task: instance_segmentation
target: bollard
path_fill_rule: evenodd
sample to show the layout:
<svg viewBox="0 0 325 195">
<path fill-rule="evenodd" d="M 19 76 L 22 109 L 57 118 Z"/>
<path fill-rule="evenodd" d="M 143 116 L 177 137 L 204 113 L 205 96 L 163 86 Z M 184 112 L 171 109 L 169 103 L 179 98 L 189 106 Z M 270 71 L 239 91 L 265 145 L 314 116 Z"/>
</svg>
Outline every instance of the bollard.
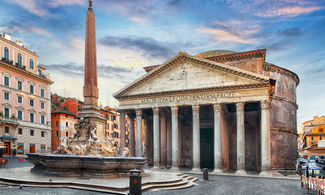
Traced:
<svg viewBox="0 0 325 195">
<path fill-rule="evenodd" d="M 141 170 L 135 169 L 131 170 L 130 171 L 130 175 L 129 190 L 129 194 L 132 195 L 140 195 L 142 194 L 141 187 Z"/>
<path fill-rule="evenodd" d="M 209 180 L 208 175 L 208 169 L 207 168 L 203 168 L 203 180 Z"/>
</svg>

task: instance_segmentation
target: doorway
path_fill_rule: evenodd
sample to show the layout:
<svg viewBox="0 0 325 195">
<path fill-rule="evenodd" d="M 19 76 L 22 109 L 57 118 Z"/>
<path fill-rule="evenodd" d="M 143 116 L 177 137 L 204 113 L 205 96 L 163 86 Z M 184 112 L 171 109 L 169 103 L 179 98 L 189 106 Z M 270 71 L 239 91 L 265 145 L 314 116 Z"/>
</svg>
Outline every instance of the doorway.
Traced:
<svg viewBox="0 0 325 195">
<path fill-rule="evenodd" d="M 205 168 L 212 169 L 214 168 L 214 144 L 213 139 L 214 141 L 214 135 L 213 128 L 201 128 L 200 131 L 200 162 L 201 168 Z"/>
<path fill-rule="evenodd" d="M 35 153 L 35 144 L 30 144 L 30 153 Z"/>
<path fill-rule="evenodd" d="M 11 155 L 11 143 L 9 142 L 4 142 L 4 146 L 5 146 L 4 150 L 4 154 L 7 155 Z"/>
</svg>

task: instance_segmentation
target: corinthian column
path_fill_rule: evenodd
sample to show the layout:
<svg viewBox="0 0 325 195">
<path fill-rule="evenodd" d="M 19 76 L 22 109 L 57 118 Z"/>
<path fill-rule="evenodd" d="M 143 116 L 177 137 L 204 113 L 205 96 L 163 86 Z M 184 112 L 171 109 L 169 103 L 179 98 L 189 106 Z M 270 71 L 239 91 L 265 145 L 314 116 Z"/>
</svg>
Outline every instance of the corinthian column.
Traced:
<svg viewBox="0 0 325 195">
<path fill-rule="evenodd" d="M 136 137 L 137 142 L 136 143 L 136 155 L 137 157 L 141 157 L 143 156 L 142 141 L 142 111 L 141 109 L 137 109 L 136 112 L 136 129 L 137 127 L 136 132 L 137 136 Z"/>
<path fill-rule="evenodd" d="M 265 100 L 260 103 L 261 109 L 261 175 L 269 174 L 268 171 L 270 171 L 270 101 L 266 100 Z"/>
<path fill-rule="evenodd" d="M 153 109 L 153 143 L 154 155 L 153 153 L 154 159 L 154 168 L 159 168 L 160 166 L 160 148 L 159 144 L 160 142 L 159 137 L 160 139 L 159 122 L 159 109 L 160 108 L 156 107 L 154 108 Z"/>
<path fill-rule="evenodd" d="M 199 111 L 199 105 L 194 105 L 192 106 L 193 120 L 193 169 L 191 170 L 196 171 L 200 171 L 200 128 Z"/>
<path fill-rule="evenodd" d="M 245 133 L 244 114 L 244 103 L 236 103 L 236 107 L 237 123 L 237 169 L 236 174 L 243 175 L 247 174 L 245 170 Z"/>
<path fill-rule="evenodd" d="M 222 160 L 221 155 L 222 154 L 221 147 L 221 122 L 222 106 L 221 104 L 217 104 L 213 106 L 214 110 L 214 172 L 219 173 L 221 173 L 221 164 Z"/>
<path fill-rule="evenodd" d="M 177 169 L 178 168 L 179 158 L 179 145 L 178 141 L 179 137 L 178 130 L 178 107 L 171 107 L 172 119 L 172 154 L 172 167 L 173 169 Z"/>
</svg>

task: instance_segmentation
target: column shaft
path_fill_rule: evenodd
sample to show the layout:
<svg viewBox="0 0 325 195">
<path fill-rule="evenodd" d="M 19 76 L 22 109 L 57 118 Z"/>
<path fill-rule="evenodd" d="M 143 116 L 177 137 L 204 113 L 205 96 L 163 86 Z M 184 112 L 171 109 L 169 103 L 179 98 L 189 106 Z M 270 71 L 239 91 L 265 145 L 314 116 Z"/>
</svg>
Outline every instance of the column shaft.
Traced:
<svg viewBox="0 0 325 195">
<path fill-rule="evenodd" d="M 193 170 L 196 171 L 200 171 L 200 128 L 199 111 L 199 105 L 194 105 L 192 106 L 193 120 Z"/>
<path fill-rule="evenodd" d="M 221 130 L 222 126 L 221 121 L 222 105 L 221 104 L 217 104 L 213 106 L 214 110 L 214 164 L 215 162 L 214 167 L 215 171 L 217 171 L 221 169 L 222 158 L 221 157 L 222 152 L 221 149 Z"/>
<path fill-rule="evenodd" d="M 120 114 L 120 155 L 123 154 L 123 151 L 126 145 L 126 134 L 125 119 L 125 112 L 122 111 Z"/>
<path fill-rule="evenodd" d="M 245 133 L 244 114 L 244 103 L 236 103 L 237 124 L 237 173 L 240 174 L 245 173 Z"/>
<path fill-rule="evenodd" d="M 160 139 L 159 122 L 159 108 L 153 108 L 153 143 L 154 155 L 153 153 L 154 159 L 154 167 L 157 168 L 160 166 Z"/>
<path fill-rule="evenodd" d="M 160 126 L 160 130 L 161 136 L 160 134 L 161 144 L 161 166 L 166 167 L 167 165 L 167 131 L 166 120 L 166 116 L 165 112 L 161 112 L 160 121 L 161 121 Z"/>
<path fill-rule="evenodd" d="M 172 121 L 171 119 L 172 125 L 172 168 L 177 168 L 179 164 L 179 146 L 178 139 L 179 141 L 178 126 L 178 107 L 172 107 L 171 109 L 172 117 Z"/>
<path fill-rule="evenodd" d="M 137 109 L 136 112 L 136 135 L 137 133 L 136 138 L 137 142 L 136 143 L 136 155 L 137 157 L 141 157 L 143 156 L 142 137 L 142 111 L 141 109 Z"/>
<path fill-rule="evenodd" d="M 134 122 L 134 115 L 130 114 L 129 117 L 130 122 L 129 137 L 129 148 L 131 155 L 131 156 L 135 156 L 135 137 Z"/>
<path fill-rule="evenodd" d="M 261 171 L 269 171 L 270 169 L 270 109 L 270 102 L 267 100 L 261 102 Z"/>
</svg>

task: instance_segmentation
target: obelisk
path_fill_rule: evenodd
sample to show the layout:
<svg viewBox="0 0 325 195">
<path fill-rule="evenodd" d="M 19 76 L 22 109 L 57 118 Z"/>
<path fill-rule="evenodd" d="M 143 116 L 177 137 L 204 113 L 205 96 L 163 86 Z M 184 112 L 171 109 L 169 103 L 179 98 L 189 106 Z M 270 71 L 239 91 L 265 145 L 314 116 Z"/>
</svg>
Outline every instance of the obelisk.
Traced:
<svg viewBox="0 0 325 195">
<path fill-rule="evenodd" d="M 89 119 L 92 123 L 96 124 L 96 134 L 99 140 L 105 140 L 105 120 L 102 114 L 100 113 L 98 105 L 98 98 L 97 75 L 97 67 L 96 44 L 96 39 L 95 20 L 95 16 L 93 10 L 92 4 L 92 0 L 89 0 L 89 4 L 87 13 L 86 18 L 86 24 L 85 47 L 85 54 L 84 85 L 83 90 L 84 102 L 84 106 L 82 106 L 82 110 L 79 114 L 79 117 L 83 117 L 85 119 Z"/>
</svg>

